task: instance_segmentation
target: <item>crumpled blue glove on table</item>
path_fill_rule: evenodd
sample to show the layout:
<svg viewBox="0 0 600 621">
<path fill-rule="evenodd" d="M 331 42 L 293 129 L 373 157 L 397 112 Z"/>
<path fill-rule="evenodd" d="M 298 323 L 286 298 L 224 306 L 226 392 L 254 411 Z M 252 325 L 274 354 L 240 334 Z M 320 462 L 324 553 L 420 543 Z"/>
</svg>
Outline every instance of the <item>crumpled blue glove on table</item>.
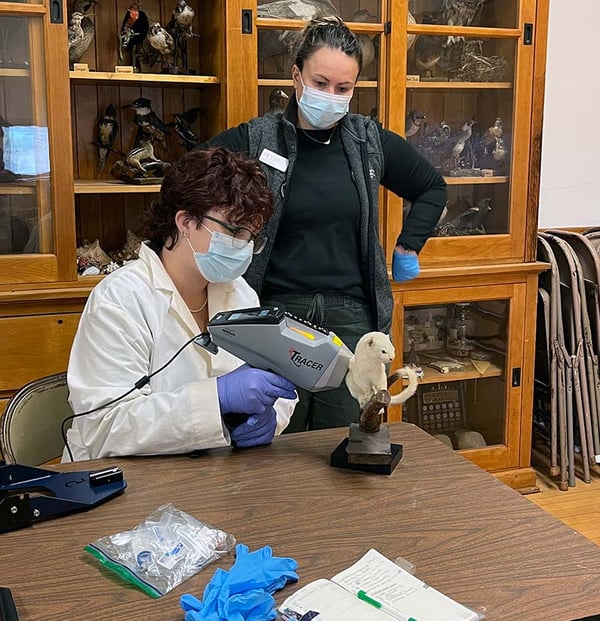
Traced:
<svg viewBox="0 0 600 621">
<path fill-rule="evenodd" d="M 399 282 L 407 281 L 415 278 L 419 275 L 420 269 L 418 258 L 416 254 L 402 254 L 394 250 L 392 262 L 392 276 L 394 281 Z"/>
<path fill-rule="evenodd" d="M 276 618 L 275 601 L 271 594 L 280 589 L 289 581 L 298 581 L 297 563 L 293 558 L 273 557 L 271 548 L 266 546 L 251 553 L 245 544 L 237 544 L 236 549 L 236 560 L 230 570 L 217 569 L 205 589 L 202 602 L 188 593 L 181 597 L 180 603 L 185 612 L 185 621 L 270 621 Z"/>
</svg>

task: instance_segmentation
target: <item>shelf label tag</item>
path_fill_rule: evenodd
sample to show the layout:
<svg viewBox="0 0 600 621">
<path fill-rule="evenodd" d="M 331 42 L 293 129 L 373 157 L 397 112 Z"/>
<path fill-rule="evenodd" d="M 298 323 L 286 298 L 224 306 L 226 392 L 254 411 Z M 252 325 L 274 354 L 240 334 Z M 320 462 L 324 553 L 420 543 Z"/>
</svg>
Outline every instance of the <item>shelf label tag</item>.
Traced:
<svg viewBox="0 0 600 621">
<path fill-rule="evenodd" d="M 282 172 L 286 171 L 288 167 L 289 161 L 288 159 L 266 148 L 264 148 L 259 157 L 259 161 L 260 161 Z"/>
</svg>

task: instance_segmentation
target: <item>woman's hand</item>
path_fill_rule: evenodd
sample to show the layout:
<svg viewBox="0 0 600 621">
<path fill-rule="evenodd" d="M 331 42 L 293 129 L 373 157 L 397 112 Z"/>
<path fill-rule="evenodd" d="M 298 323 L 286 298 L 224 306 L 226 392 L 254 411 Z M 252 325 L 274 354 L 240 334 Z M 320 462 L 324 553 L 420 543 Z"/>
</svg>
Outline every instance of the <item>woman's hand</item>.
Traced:
<svg viewBox="0 0 600 621">
<path fill-rule="evenodd" d="M 394 281 L 399 282 L 404 282 L 416 278 L 420 272 L 420 268 L 417 253 L 412 250 L 408 250 L 398 245 L 394 250 L 392 262 L 392 276 Z"/>
</svg>

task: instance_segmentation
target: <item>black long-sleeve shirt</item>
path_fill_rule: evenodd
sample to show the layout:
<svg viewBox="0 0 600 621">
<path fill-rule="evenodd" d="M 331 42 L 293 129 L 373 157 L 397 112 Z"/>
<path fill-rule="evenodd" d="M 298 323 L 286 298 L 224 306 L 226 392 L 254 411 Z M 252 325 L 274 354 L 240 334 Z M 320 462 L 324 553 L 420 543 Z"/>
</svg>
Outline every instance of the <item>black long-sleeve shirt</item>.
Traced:
<svg viewBox="0 0 600 621">
<path fill-rule="evenodd" d="M 271 254 L 263 286 L 263 293 L 284 292 L 307 293 L 320 292 L 338 292 L 360 299 L 366 299 L 368 289 L 364 280 L 360 247 L 360 207 L 359 198 L 343 148 L 339 128 L 333 130 L 297 130 L 298 148 L 294 168 L 286 190 L 285 206 Z M 405 248 L 420 251 L 438 220 L 446 200 L 445 183 L 437 171 L 400 136 L 379 127 L 383 150 L 384 173 L 380 184 L 399 196 L 411 201 L 412 207 L 397 242 Z M 248 124 L 242 124 L 220 134 L 201 146 L 218 144 L 237 151 L 249 152 Z M 330 138 L 329 144 L 322 144 Z"/>
</svg>

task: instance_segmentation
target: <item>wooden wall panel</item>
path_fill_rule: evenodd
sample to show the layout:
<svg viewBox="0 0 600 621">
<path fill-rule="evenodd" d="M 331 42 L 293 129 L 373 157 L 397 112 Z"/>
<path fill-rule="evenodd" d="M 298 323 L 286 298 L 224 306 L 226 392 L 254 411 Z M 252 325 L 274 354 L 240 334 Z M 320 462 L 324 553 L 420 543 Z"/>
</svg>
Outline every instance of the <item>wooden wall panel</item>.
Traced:
<svg viewBox="0 0 600 621">
<path fill-rule="evenodd" d="M 77 312 L 57 315 L 48 315 L 0 318 L 0 332 L 3 336 L 3 352 L 0 358 L 0 391 L 13 391 L 36 378 L 66 370 L 70 350 L 80 317 Z"/>
</svg>

